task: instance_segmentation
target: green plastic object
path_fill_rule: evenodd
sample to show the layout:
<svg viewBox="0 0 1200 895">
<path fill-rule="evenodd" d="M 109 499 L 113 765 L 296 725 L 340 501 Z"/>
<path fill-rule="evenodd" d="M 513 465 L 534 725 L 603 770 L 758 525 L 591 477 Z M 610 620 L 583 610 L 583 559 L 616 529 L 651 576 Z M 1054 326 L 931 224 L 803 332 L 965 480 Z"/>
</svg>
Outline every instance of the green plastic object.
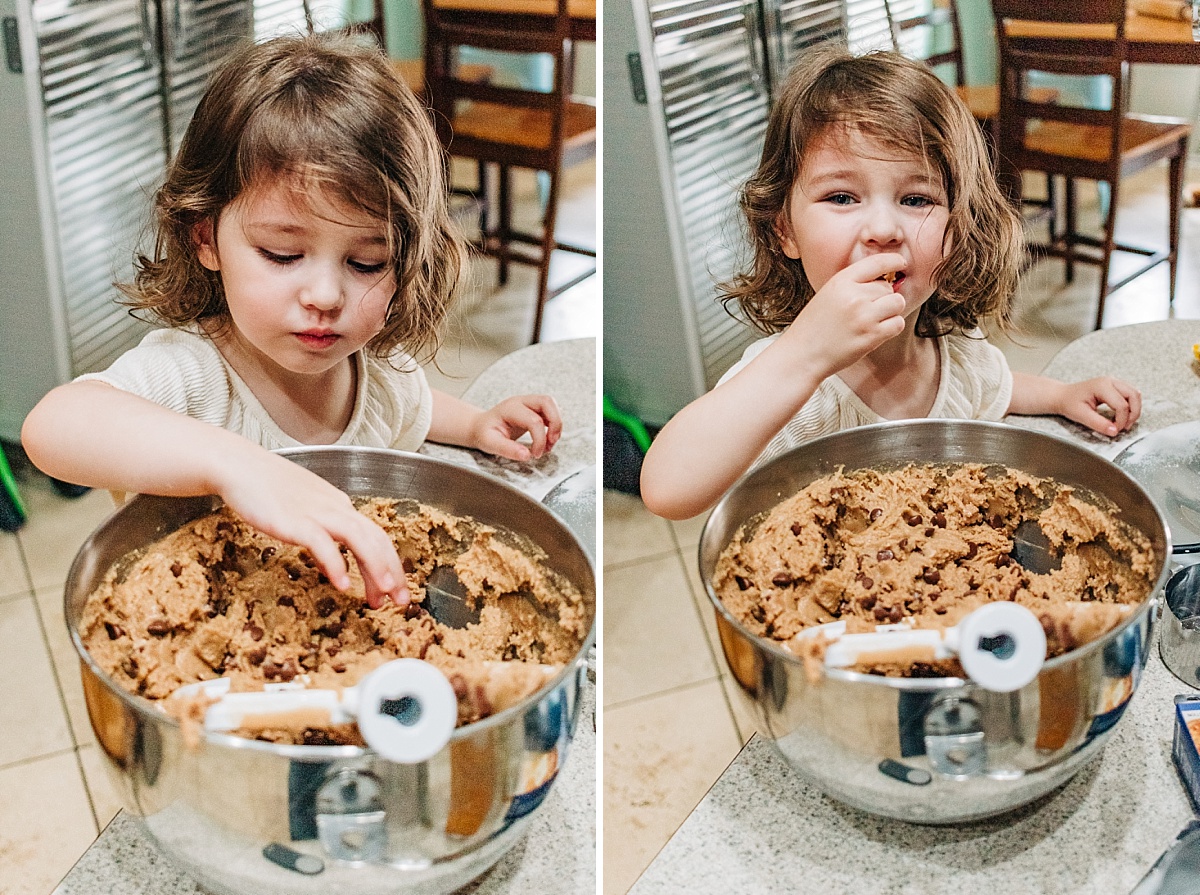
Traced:
<svg viewBox="0 0 1200 895">
<path fill-rule="evenodd" d="M 0 446 L 0 530 L 9 531 L 16 531 L 25 521 L 27 513 L 19 492 L 16 481 L 9 466 L 2 446 Z"/>
<path fill-rule="evenodd" d="M 619 409 L 606 394 L 603 398 L 603 418 L 619 425 L 629 433 L 643 454 L 649 449 L 652 439 L 643 422 L 635 416 Z"/>
</svg>

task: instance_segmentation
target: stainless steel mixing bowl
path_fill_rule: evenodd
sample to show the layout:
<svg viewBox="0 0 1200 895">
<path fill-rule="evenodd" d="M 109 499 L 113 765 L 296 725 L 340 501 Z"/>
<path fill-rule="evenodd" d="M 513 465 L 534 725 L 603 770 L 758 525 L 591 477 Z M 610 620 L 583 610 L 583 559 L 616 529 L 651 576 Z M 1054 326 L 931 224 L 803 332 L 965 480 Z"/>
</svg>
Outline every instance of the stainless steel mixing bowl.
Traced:
<svg viewBox="0 0 1200 895">
<path fill-rule="evenodd" d="M 725 659 L 743 694 L 751 701 L 762 734 L 772 740 L 792 767 L 833 798 L 872 813 L 919 823 L 950 823 L 987 817 L 1026 804 L 1063 783 L 1101 750 L 1137 686 L 1148 655 L 1156 594 L 1167 574 L 1170 538 L 1160 511 L 1130 476 L 1099 456 L 1062 439 L 1002 424 L 924 419 L 862 427 L 817 439 L 769 462 L 739 481 L 715 508 L 704 529 L 699 550 L 700 574 L 713 605 Z M 1159 569 L 1156 585 L 1126 621 L 1100 639 L 1046 662 L 1035 681 L 1011 693 L 990 692 L 959 678 L 888 678 L 843 670 L 828 670 L 816 684 L 808 679 L 801 661 L 778 643 L 753 635 L 724 608 L 710 584 L 718 557 L 742 525 L 838 467 L 894 469 L 911 462 L 999 464 L 1082 488 L 1118 507 L 1121 519 L 1149 537 Z"/>
<path fill-rule="evenodd" d="M 199 748 L 189 748 L 177 723 L 147 701 L 116 686 L 94 662 L 79 639 L 78 624 L 87 597 L 115 561 L 216 507 L 214 498 L 174 499 L 139 496 L 117 511 L 88 538 L 75 559 L 66 583 L 65 612 L 72 639 L 80 655 L 83 685 L 91 722 L 126 810 L 139 817 L 152 840 L 205 889 L 217 895 L 362 895 L 447 893 L 466 884 L 494 864 L 520 837 L 550 788 L 574 732 L 588 648 L 594 640 L 595 588 L 590 557 L 565 525 L 536 501 L 493 478 L 438 460 L 394 451 L 343 447 L 297 448 L 281 452 L 355 496 L 409 498 L 509 530 L 532 541 L 548 555 L 548 565 L 577 586 L 586 600 L 590 631 L 574 660 L 535 694 L 503 712 L 455 730 L 448 745 L 428 761 L 409 765 L 390 762 L 363 748 L 276 745 L 210 733 Z"/>
</svg>

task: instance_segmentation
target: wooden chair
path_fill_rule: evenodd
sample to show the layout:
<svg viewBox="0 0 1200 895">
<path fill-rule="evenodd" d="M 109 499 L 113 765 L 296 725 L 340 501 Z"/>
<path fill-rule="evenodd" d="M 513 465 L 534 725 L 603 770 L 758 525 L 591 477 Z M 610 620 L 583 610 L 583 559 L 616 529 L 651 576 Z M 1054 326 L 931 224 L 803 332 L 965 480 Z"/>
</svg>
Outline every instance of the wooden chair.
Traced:
<svg viewBox="0 0 1200 895">
<path fill-rule="evenodd" d="M 1179 212 L 1190 123 L 1181 119 L 1137 115 L 1124 112 L 1130 83 L 1125 32 L 1126 0 L 993 0 L 999 43 L 1000 100 L 998 126 L 1000 164 L 1010 190 L 1018 190 L 1021 171 L 1038 171 L 1066 178 L 1065 228 L 1047 243 L 1030 246 L 1033 257 L 1050 256 L 1065 259 L 1067 282 L 1073 281 L 1075 262 L 1099 265 L 1100 281 L 1095 328 L 1101 327 L 1106 296 L 1164 260 L 1170 268 L 1170 301 L 1174 299 L 1179 237 Z M 1164 159 L 1168 160 L 1169 214 L 1167 224 L 1168 247 L 1165 251 L 1117 243 L 1114 235 L 1120 180 Z M 1083 108 L 1058 101 L 1038 101 L 1027 88 L 1030 72 L 1103 77 L 1111 84 L 1111 104 L 1105 109 Z M 1078 233 L 1074 183 L 1077 177 L 1109 184 L 1110 195 L 1101 238 Z M 1111 38 L 1081 39 L 1023 36 L 1010 32 L 1009 24 L 1019 20 L 1060 26 L 1071 22 L 1110 26 Z M 1108 279 L 1113 250 L 1141 255 L 1145 261 L 1113 283 Z"/>
<path fill-rule="evenodd" d="M 596 154 L 596 105 L 573 97 L 574 49 L 567 0 L 557 0 L 554 14 L 506 13 L 485 8 L 466 8 L 462 1 L 423 0 L 426 30 L 425 79 L 439 135 L 450 154 L 493 165 L 500 169 L 495 215 L 488 214 L 476 247 L 499 260 L 499 282 L 507 282 L 509 263 L 516 262 L 538 267 L 537 303 L 531 341 L 539 339 L 542 315 L 547 300 L 595 273 L 595 264 L 564 283 L 549 285 L 551 255 L 558 249 L 595 258 L 595 248 L 558 243 L 554 233 L 562 168 Z M 550 92 L 474 81 L 457 57 L 463 47 L 513 52 L 549 54 L 553 61 L 553 88 Z M 513 227 L 511 169 L 515 167 L 548 172 L 549 186 L 541 234 L 522 233 Z"/>
</svg>

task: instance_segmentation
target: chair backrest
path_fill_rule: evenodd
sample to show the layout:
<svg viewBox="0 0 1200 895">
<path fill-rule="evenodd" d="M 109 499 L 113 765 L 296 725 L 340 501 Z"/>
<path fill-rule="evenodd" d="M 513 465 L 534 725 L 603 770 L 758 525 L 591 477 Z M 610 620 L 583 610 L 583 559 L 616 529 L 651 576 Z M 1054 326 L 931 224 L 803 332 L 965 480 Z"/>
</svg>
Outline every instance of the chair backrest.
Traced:
<svg viewBox="0 0 1200 895">
<path fill-rule="evenodd" d="M 892 38 L 893 48 L 907 56 L 925 61 L 932 69 L 947 65 L 952 66 L 955 85 L 966 85 L 961 29 L 955 0 L 934 0 L 927 9 L 920 0 L 883 0 Z"/>
<path fill-rule="evenodd" d="M 1112 181 L 1119 171 L 1122 124 L 1128 86 L 1127 47 L 1125 33 L 1126 1 L 1116 0 L 992 0 L 999 48 L 999 149 L 1002 166 L 1012 171 L 1037 170 Z M 1029 88 L 1031 73 L 1105 78 L 1111 88 L 1111 101 L 1106 108 L 1085 107 L 1072 103 L 1066 90 L 1050 97 L 1031 95 Z M 1056 131 L 1090 135 L 1065 153 L 1048 152 L 1037 136 Z"/>
<path fill-rule="evenodd" d="M 549 113 L 551 132 L 547 153 L 561 152 L 565 117 L 573 95 L 574 49 L 568 0 L 531 0 L 523 5 L 527 12 L 498 12 L 483 3 L 472 5 L 471 0 L 422 0 L 425 17 L 425 79 L 440 138 L 452 153 L 489 160 L 544 167 L 536 158 L 522 162 L 513 156 L 525 153 L 523 149 L 454 132 L 455 119 L 467 103 L 485 103 L 498 115 L 519 114 L 524 110 Z M 463 72 L 460 57 L 463 48 L 519 53 L 547 54 L 553 59 L 553 84 L 549 93 L 529 87 L 483 82 Z"/>
</svg>

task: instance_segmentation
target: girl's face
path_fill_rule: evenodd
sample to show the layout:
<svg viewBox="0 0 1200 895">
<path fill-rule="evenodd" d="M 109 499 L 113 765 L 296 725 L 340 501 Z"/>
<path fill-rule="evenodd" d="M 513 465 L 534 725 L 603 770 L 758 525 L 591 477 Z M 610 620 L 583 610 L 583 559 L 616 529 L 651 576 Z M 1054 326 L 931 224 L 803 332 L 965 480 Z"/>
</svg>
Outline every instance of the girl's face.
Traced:
<svg viewBox="0 0 1200 895">
<path fill-rule="evenodd" d="M 283 369 L 298 374 L 324 374 L 366 345 L 384 326 L 389 302 L 396 288 L 385 223 L 320 194 L 300 199 L 298 182 L 286 178 L 245 191 L 220 213 L 214 238 L 211 226 L 197 227 L 196 237 L 199 259 L 206 268 L 220 272 L 232 325 L 232 337 Z"/>
<path fill-rule="evenodd" d="M 808 148 L 785 209 L 776 228 L 786 257 L 800 260 L 814 290 L 819 290 L 832 276 L 856 261 L 875 253 L 899 253 L 909 262 L 893 287 L 906 298 L 905 316 L 910 318 L 935 291 L 934 273 L 945 254 L 944 238 L 949 216 L 947 195 L 938 175 L 920 156 L 898 156 L 876 140 L 850 128 L 830 128 Z"/>
</svg>

